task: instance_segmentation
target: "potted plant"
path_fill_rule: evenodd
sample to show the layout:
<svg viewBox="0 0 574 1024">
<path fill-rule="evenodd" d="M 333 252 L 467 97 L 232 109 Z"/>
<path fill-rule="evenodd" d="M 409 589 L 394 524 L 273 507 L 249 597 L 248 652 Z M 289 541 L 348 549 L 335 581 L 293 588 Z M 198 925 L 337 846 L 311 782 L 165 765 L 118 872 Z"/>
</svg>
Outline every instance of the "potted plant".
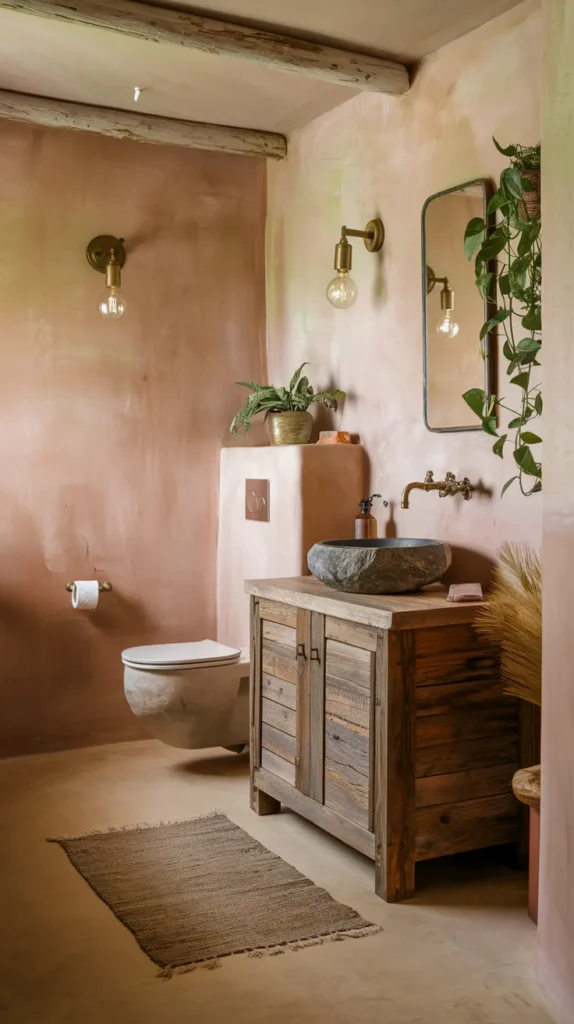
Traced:
<svg viewBox="0 0 574 1024">
<path fill-rule="evenodd" d="M 540 205 L 540 145 L 533 147 L 514 145 L 503 148 L 494 140 L 497 149 L 512 161 L 502 173 L 499 187 L 488 203 L 487 220 L 473 218 L 466 227 L 464 246 L 468 259 L 475 258 L 477 288 L 483 298 L 492 298 L 497 307 L 481 329 L 480 340 L 501 326 L 505 336 L 503 355 L 508 362 L 507 373 L 519 390 L 518 409 L 511 400 L 493 395 L 487 396 L 483 389 L 473 388 L 462 397 L 481 420 L 484 431 L 496 438 L 492 451 L 502 459 L 507 440 L 512 442 L 516 474 L 504 484 L 502 494 L 517 479 L 523 495 L 530 495 L 542 489 L 542 466 L 533 447 L 541 443 L 541 438 L 533 426 L 542 413 L 543 406 L 540 383 L 535 379 L 541 345 L 541 291 L 542 267 Z M 500 409 L 511 415 L 505 431 L 499 435 L 497 414 Z M 498 214 L 499 220 L 493 227 L 489 221 Z"/>
<path fill-rule="evenodd" d="M 253 393 L 248 397 L 243 407 L 233 420 L 230 429 L 232 434 L 236 434 L 240 426 L 245 434 L 249 429 L 252 419 L 260 413 L 264 413 L 270 442 L 275 445 L 306 444 L 310 442 L 313 420 L 308 410 L 312 404 L 320 403 L 328 409 L 337 410 L 339 401 L 345 397 L 345 392 L 338 390 L 316 393 L 302 372 L 307 363 L 303 363 L 293 374 L 288 388 L 269 385 L 260 385 L 253 382 L 235 382 Z"/>
</svg>

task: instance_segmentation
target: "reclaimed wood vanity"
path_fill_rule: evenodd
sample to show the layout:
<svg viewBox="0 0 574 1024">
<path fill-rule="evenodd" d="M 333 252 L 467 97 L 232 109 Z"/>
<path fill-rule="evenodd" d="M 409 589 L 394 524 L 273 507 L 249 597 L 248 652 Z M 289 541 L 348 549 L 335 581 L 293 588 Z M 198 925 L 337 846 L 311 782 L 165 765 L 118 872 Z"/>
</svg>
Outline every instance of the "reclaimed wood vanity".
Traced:
<svg viewBox="0 0 574 1024">
<path fill-rule="evenodd" d="M 480 639 L 472 627 L 479 605 L 447 602 L 445 589 L 438 584 L 412 594 L 371 596 L 340 593 L 309 577 L 246 582 L 246 590 L 251 596 L 251 805 L 258 815 L 276 813 L 285 805 L 376 861 L 375 892 L 387 901 L 405 900 L 415 892 L 415 862 L 473 849 L 519 841 L 520 811 L 511 789 L 513 772 L 520 766 L 518 701 L 503 694 L 500 687 L 497 650 Z"/>
</svg>

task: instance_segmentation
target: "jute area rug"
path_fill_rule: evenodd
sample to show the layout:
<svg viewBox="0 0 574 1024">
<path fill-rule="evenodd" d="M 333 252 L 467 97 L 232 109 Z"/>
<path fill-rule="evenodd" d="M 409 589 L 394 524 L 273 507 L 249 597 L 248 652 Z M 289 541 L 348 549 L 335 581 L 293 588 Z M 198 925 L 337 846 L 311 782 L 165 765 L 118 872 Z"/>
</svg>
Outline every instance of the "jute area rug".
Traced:
<svg viewBox="0 0 574 1024">
<path fill-rule="evenodd" d="M 331 939 L 363 936 L 381 930 L 332 897 L 220 813 L 177 823 L 117 830 L 70 839 L 53 839 L 64 849 L 72 864 L 123 924 L 132 932 L 143 951 L 162 969 L 159 974 L 167 978 L 176 969 L 220 966 L 220 958 L 239 953 L 249 953 L 253 956 L 283 952 L 286 948 L 297 949 Z"/>
</svg>

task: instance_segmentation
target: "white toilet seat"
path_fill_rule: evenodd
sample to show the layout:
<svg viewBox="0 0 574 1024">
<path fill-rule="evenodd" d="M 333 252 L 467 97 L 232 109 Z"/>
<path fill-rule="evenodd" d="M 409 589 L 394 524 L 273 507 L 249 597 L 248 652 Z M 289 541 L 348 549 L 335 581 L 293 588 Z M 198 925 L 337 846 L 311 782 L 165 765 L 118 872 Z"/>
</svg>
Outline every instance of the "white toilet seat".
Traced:
<svg viewBox="0 0 574 1024">
<path fill-rule="evenodd" d="M 219 665 L 232 664 L 238 661 L 242 652 L 211 640 L 204 640 L 195 642 L 149 645 L 129 648 L 122 652 L 122 662 L 127 667 L 151 671 L 168 671 L 215 667 Z"/>
</svg>

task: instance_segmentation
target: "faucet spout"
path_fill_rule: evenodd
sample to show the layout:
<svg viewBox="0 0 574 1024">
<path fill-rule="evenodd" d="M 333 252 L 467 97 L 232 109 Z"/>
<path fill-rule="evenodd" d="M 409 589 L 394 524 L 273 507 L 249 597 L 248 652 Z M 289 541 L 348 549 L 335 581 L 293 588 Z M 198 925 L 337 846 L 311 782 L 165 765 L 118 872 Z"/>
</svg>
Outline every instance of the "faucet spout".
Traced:
<svg viewBox="0 0 574 1024">
<path fill-rule="evenodd" d="M 452 472 L 445 473 L 445 480 L 441 481 L 434 481 L 433 471 L 428 471 L 423 482 L 416 481 L 408 484 L 403 491 L 401 501 L 401 508 L 405 509 L 409 508 L 409 498 L 412 491 L 418 489 L 425 491 L 439 490 L 439 497 L 454 496 L 460 493 L 464 500 L 470 500 L 474 487 L 470 482 L 469 477 L 464 477 L 462 481 L 457 481 L 455 476 Z"/>
</svg>

